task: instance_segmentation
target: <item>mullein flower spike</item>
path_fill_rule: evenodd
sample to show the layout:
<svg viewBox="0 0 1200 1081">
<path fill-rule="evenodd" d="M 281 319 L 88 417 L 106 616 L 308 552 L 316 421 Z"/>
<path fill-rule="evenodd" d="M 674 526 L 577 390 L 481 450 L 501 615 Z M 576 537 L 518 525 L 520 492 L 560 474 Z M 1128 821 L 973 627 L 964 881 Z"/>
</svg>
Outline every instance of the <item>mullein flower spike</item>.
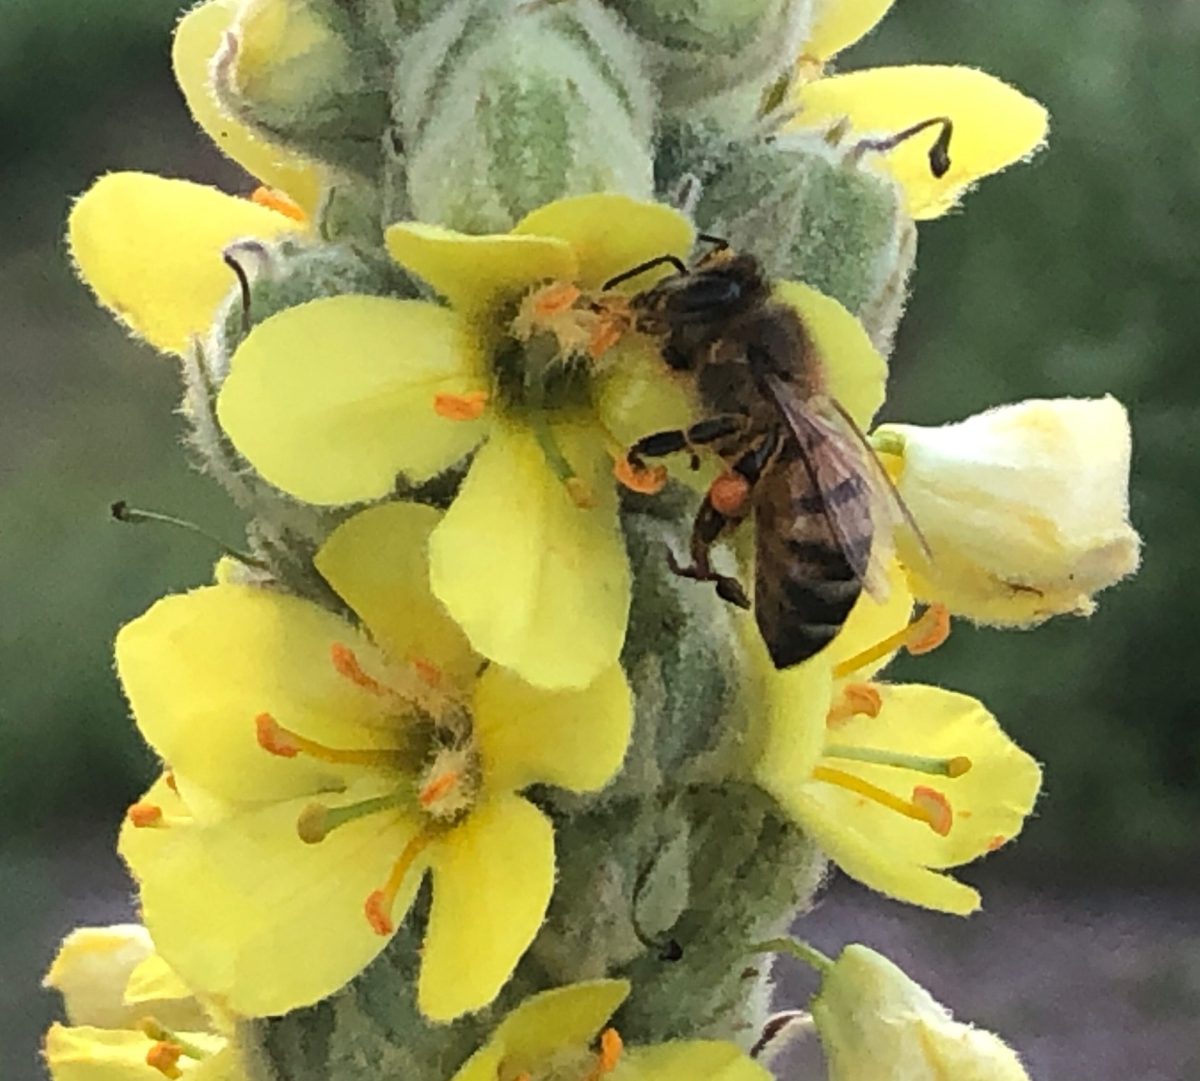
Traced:
<svg viewBox="0 0 1200 1081">
<path fill-rule="evenodd" d="M 1139 541 L 1128 520 L 1129 425 L 1114 400 L 1023 402 L 937 429 L 877 421 L 916 247 L 917 222 L 947 214 L 979 180 L 1036 152 L 1047 132 L 1046 110 L 1014 88 L 973 68 L 922 65 L 847 71 L 841 54 L 885 16 L 890 0 L 206 0 L 181 17 L 171 58 L 196 124 L 253 178 L 231 191 L 129 171 L 102 176 L 72 207 L 68 244 L 80 277 L 131 332 L 183 362 L 191 445 L 249 515 L 249 559 L 221 561 L 216 584 L 160 600 L 117 635 L 117 668 L 139 729 L 163 762 L 163 774 L 129 810 L 120 838 L 146 926 L 77 931 L 49 972 L 71 1022 L 48 1033 L 45 1056 L 54 1081 L 377 1081 L 769 1081 L 750 1053 L 769 1015 L 770 971 L 757 958 L 809 905 L 827 862 L 892 899 L 960 915 L 979 908 L 980 895 L 950 872 L 1011 842 L 1036 804 L 1042 769 L 971 696 L 883 678 L 893 656 L 936 649 L 957 617 L 1018 627 L 1094 607 L 1094 595 L 1136 568 Z M 865 436 L 911 515 L 890 538 L 878 518 L 871 582 L 827 647 L 802 664 L 777 670 L 750 614 L 672 572 L 668 558 L 710 547 L 699 503 L 729 510 L 711 556 L 722 581 L 754 582 L 754 478 L 728 469 L 757 434 L 699 407 L 720 397 L 693 362 L 731 352 L 705 311 L 657 311 L 661 282 L 740 252 L 758 259 L 773 313 L 803 324 L 807 355 L 779 359 L 813 376 Z M 1016 1056 L 995 1037 L 959 1024 L 883 957 L 853 945 L 822 969 L 812 1013 L 835 1081 L 1026 1081 Z M 641 464 L 628 448 L 656 432 L 682 452 Z"/>
</svg>

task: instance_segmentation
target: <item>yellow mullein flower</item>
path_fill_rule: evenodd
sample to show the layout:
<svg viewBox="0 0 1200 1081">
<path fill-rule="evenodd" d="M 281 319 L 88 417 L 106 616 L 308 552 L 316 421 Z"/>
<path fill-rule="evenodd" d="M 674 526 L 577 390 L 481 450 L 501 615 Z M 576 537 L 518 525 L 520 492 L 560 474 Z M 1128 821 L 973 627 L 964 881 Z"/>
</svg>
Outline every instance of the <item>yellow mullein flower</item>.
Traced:
<svg viewBox="0 0 1200 1081">
<path fill-rule="evenodd" d="M 917 596 L 941 600 L 953 612 L 984 623 L 1027 626 L 1063 613 L 1089 614 L 1096 608 L 1092 596 L 1135 571 L 1141 542 L 1129 522 L 1130 427 L 1124 408 L 1114 398 L 1033 400 L 995 408 L 957 423 L 932 427 L 888 423 L 877 430 L 872 440 L 895 464 L 897 485 L 929 545 L 931 559 L 905 530 L 898 537 Z"/>
<path fill-rule="evenodd" d="M 207 331 L 219 305 L 236 283 L 221 254 L 232 243 L 248 238 L 269 241 L 305 230 L 319 197 L 320 186 L 317 168 L 283 149 L 263 142 L 242 124 L 222 112 L 209 86 L 209 67 L 232 24 L 238 5 L 234 0 L 210 0 L 186 13 L 177 28 L 172 55 L 176 77 L 194 117 L 219 148 L 266 184 L 248 201 L 205 185 L 138 172 L 118 172 L 101 177 L 71 208 L 67 239 L 78 272 L 103 305 L 153 346 L 167 352 L 182 353 L 194 337 Z"/>
<path fill-rule="evenodd" d="M 428 590 L 424 551 L 441 515 L 428 507 L 390 503 L 361 513 L 337 529 L 315 558 L 319 570 L 370 630 L 370 638 L 349 622 L 297 597 L 251 586 L 219 585 L 162 600 L 118 634 L 117 668 L 143 735 L 171 767 L 175 790 L 160 782 L 131 812 L 120 847 L 140 884 L 144 918 L 165 958 L 194 986 L 247 1016 L 278 1014 L 323 998 L 345 984 L 382 950 L 412 903 L 427 870 L 434 878 L 423 950 L 417 1002 L 429 1017 L 444 1021 L 491 1002 L 532 940 L 548 906 L 556 869 L 550 819 L 517 792 L 536 782 L 587 792 L 601 788 L 622 764 L 632 722 L 630 693 L 619 666 L 609 666 L 586 688 L 555 693 L 538 690 L 502 668 L 484 666 Z"/>
<path fill-rule="evenodd" d="M 826 1056 L 830 1081 L 1030 1081 L 1016 1054 L 995 1034 L 952 1019 L 950 1012 L 888 959 L 865 946 L 852 943 L 834 960 L 823 963 L 821 986 L 810 1007 Z"/>
<path fill-rule="evenodd" d="M 76 929 L 66 937 L 43 983 L 61 993 L 70 1025 L 53 1024 L 47 1033 L 44 1048 L 46 1062 L 53 1081 L 148 1081 L 184 1077 L 191 1081 L 240 1081 L 246 1076 L 238 1056 L 214 1019 L 156 953 L 147 931 L 140 924 Z"/>
<path fill-rule="evenodd" d="M 790 671 L 774 671 L 756 639 L 750 642 L 750 655 L 763 685 L 763 738 L 754 770 L 756 780 L 845 873 L 889 897 L 962 915 L 979 907 L 978 892 L 941 872 L 992 851 L 1015 836 L 1032 807 L 1042 778 L 1038 764 L 1006 736 L 982 704 L 970 697 L 930 686 L 867 682 L 900 646 L 921 653 L 945 638 L 945 610 L 935 607 L 914 623 L 907 622 L 911 601 L 899 564 L 892 564 L 890 599 L 883 606 L 863 594 L 841 633 L 826 651 Z"/>
<path fill-rule="evenodd" d="M 692 228 L 678 212 L 618 195 L 597 194 L 554 202 L 528 215 L 508 235 L 472 236 L 413 222 L 390 227 L 387 246 L 401 266 L 428 282 L 450 304 L 349 295 L 316 300 L 277 314 L 256 326 L 236 351 L 218 402 L 218 417 L 235 444 L 269 482 L 311 503 L 338 504 L 387 496 L 399 475 L 416 484 L 441 473 L 478 447 L 462 488 L 430 542 L 432 589 L 480 653 L 544 687 L 584 687 L 615 661 L 623 643 L 630 597 L 630 572 L 618 520 L 613 458 L 622 451 L 614 432 L 628 403 L 672 427 L 687 420 L 690 399 L 654 353 L 628 354 L 599 372 L 609 338 L 602 320 L 577 299 L 622 271 L 665 253 L 688 253 Z"/>
<path fill-rule="evenodd" d="M 1044 106 L 990 75 L 965 66 L 917 65 L 875 68 L 823 76 L 824 65 L 874 27 L 891 6 L 891 0 L 823 0 L 809 41 L 802 54 L 788 102 L 797 115 L 785 125 L 785 130 L 837 129 L 846 141 L 885 139 L 932 118 L 948 118 L 953 124 L 948 170 L 936 177 L 931 170 L 928 153 L 938 136 L 937 127 L 903 142 L 880 157 L 880 165 L 902 185 L 911 217 L 918 220 L 937 218 L 949 211 L 975 182 L 1033 154 L 1045 140 L 1049 120 Z"/>
<path fill-rule="evenodd" d="M 603 1027 L 631 991 L 626 980 L 597 980 L 569 985 L 536 994 L 511 1011 L 497 1027 L 489 1041 L 454 1074 L 452 1081 L 689 1081 L 770 1081 L 771 1074 L 732 1042 L 707 1040 L 675 1040 L 643 1047 L 625 1047 L 616 1029 Z M 598 1049 L 590 1049 L 598 1035 Z"/>
</svg>

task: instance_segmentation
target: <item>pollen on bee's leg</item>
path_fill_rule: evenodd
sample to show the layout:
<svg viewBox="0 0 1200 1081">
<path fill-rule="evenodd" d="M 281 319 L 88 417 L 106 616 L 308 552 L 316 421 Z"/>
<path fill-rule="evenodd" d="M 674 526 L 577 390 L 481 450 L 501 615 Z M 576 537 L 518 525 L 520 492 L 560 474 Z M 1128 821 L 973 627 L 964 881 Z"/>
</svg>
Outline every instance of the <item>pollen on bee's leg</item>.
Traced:
<svg viewBox="0 0 1200 1081">
<path fill-rule="evenodd" d="M 839 726 L 856 716 L 878 717 L 882 707 L 882 697 L 877 687 L 870 683 L 856 682 L 844 686 L 838 699 L 833 703 L 826 717 L 826 725 L 831 728 Z"/>
<path fill-rule="evenodd" d="M 923 786 L 915 786 L 912 793 L 912 803 L 924 813 L 926 822 L 939 836 L 948 836 L 953 824 L 953 813 L 951 805 L 946 796 L 938 790 Z"/>
<path fill-rule="evenodd" d="M 743 517 L 747 511 L 751 487 L 750 482 L 740 474 L 730 470 L 723 473 L 712 482 L 708 494 L 708 500 L 715 510 L 726 517 L 734 518 Z"/>
<path fill-rule="evenodd" d="M 427 831 L 415 835 L 408 843 L 393 867 L 386 882 L 382 888 L 372 891 L 365 901 L 364 910 L 368 922 L 375 933 L 385 937 L 391 935 L 395 928 L 392 918 L 392 911 L 399 893 L 415 863 L 416 859 L 433 838 L 433 834 Z"/>
<path fill-rule="evenodd" d="M 460 394 L 438 393 L 434 399 L 434 412 L 445 419 L 457 421 L 470 421 L 478 419 L 484 412 L 489 400 L 489 394 L 481 389 Z"/>
<path fill-rule="evenodd" d="M 145 801 L 134 802 L 128 809 L 126 815 L 131 825 L 137 828 L 147 828 L 157 826 L 163 823 L 164 815 L 163 809 L 159 806 Z"/>
<path fill-rule="evenodd" d="M 644 467 L 640 468 L 633 465 L 627 456 L 623 455 L 614 460 L 613 475 L 623 486 L 639 494 L 650 495 L 658 494 L 665 486 L 668 478 L 668 472 L 665 466 Z"/>
<path fill-rule="evenodd" d="M 260 186 L 249 197 L 251 202 L 282 214 L 290 219 L 302 222 L 307 221 L 307 214 L 296 202 L 280 190 L 265 186 Z"/>
</svg>

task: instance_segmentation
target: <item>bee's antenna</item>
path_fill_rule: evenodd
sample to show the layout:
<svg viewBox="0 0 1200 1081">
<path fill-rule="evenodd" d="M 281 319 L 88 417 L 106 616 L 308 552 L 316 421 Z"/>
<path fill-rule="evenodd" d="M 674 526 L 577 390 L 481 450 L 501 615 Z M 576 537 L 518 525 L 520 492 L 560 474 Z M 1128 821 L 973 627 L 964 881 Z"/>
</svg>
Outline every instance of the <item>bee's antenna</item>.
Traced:
<svg viewBox="0 0 1200 1081">
<path fill-rule="evenodd" d="M 674 268 L 677 274 L 684 275 L 688 274 L 688 267 L 679 257 L 672 254 L 664 254 L 640 264 L 610 279 L 603 284 L 602 291 L 607 291 L 622 283 L 658 267 L 669 264 Z"/>
<path fill-rule="evenodd" d="M 941 125 L 942 129 L 928 153 L 931 173 L 936 179 L 944 176 L 950 169 L 949 146 L 953 131 L 953 121 L 948 117 L 936 117 L 925 120 L 888 137 L 880 138 L 864 138 L 856 142 L 850 152 L 850 157 L 856 159 L 869 150 L 884 153 L 893 149 L 917 134 L 935 125 Z"/>
<path fill-rule="evenodd" d="M 125 500 L 119 500 L 111 504 L 110 511 L 111 515 L 116 521 L 127 524 L 141 524 L 149 522 L 174 526 L 203 537 L 213 543 L 228 556 L 248 566 L 268 572 L 271 568 L 263 561 L 248 553 L 238 550 L 192 522 L 159 512 L 144 510 L 130 507 Z"/>
</svg>

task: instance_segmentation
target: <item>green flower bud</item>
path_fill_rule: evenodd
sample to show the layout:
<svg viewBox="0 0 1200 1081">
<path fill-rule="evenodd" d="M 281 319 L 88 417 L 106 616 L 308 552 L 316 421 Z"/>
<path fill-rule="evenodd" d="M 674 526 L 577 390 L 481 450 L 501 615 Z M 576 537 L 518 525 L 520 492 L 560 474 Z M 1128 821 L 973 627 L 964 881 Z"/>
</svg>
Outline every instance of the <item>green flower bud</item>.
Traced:
<svg viewBox="0 0 1200 1081">
<path fill-rule="evenodd" d="M 453 6 L 405 44 L 394 98 L 395 124 L 405 146 L 407 175 L 391 174 L 389 186 L 407 185 L 407 198 L 393 196 L 393 203 L 409 204 L 415 217 L 471 232 L 504 231 L 532 209 L 563 196 L 596 191 L 615 191 L 646 199 L 652 194 L 651 136 L 653 119 L 653 90 L 641 71 L 639 46 L 595 0 L 516 8 L 491 0 L 471 0 Z"/>
<path fill-rule="evenodd" d="M 755 253 L 773 277 L 800 280 L 835 298 L 862 320 L 877 347 L 888 344 L 900 314 L 916 240 L 896 182 L 817 134 L 804 132 L 737 142 L 703 126 L 675 125 L 663 138 L 659 156 L 660 182 L 668 189 L 687 173 L 701 182 L 695 217 L 699 229 L 727 238 L 734 247 Z"/>
<path fill-rule="evenodd" d="M 724 0 L 611 0 L 609 6 L 620 12 L 642 40 L 665 107 L 672 109 L 685 108 L 750 85 L 765 88 L 798 56 L 811 28 L 811 0 L 746 0 L 735 4 Z"/>
<path fill-rule="evenodd" d="M 378 32 L 348 6 L 328 0 L 244 0 L 225 48 L 216 58 L 213 87 L 223 106 L 232 114 L 267 135 L 273 141 L 296 148 L 309 157 L 360 174 L 373 175 L 379 172 L 381 139 L 388 123 L 387 89 L 391 64 L 389 51 Z"/>
</svg>

